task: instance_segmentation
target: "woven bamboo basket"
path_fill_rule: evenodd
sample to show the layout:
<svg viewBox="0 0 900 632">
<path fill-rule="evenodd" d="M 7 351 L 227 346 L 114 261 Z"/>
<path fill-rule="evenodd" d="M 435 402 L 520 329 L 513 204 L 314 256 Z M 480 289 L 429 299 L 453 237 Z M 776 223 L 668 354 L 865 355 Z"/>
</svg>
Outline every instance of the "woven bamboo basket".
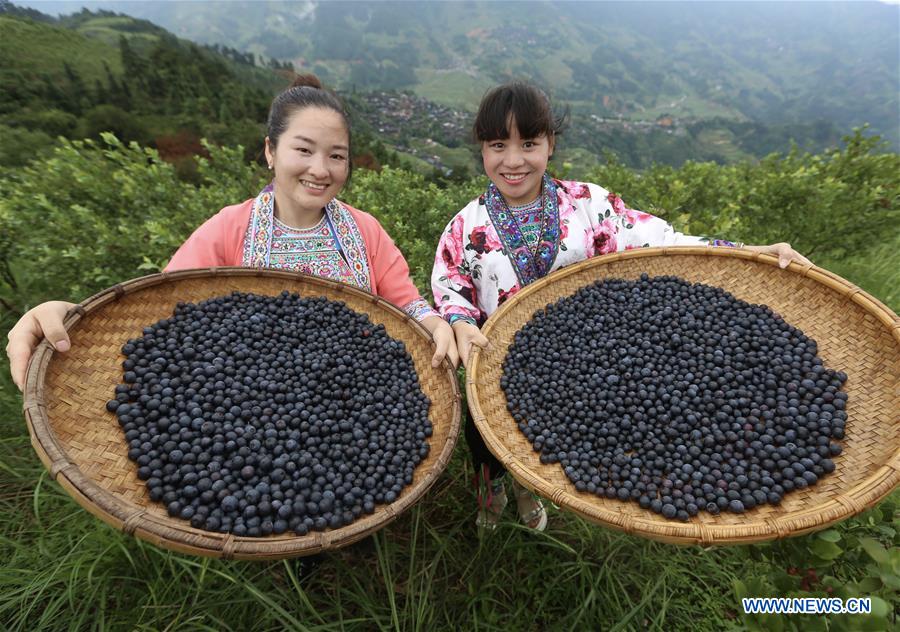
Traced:
<svg viewBox="0 0 900 632">
<path fill-rule="evenodd" d="M 231 559 L 276 559 L 308 555 L 347 545 L 379 530 L 420 499 L 443 471 L 450 459 L 459 430 L 461 399 L 455 372 L 447 361 L 437 369 L 432 367 L 433 343 L 428 333 L 414 320 L 388 302 L 369 293 L 341 283 L 293 273 L 239 268 L 215 268 L 158 274 L 129 281 L 99 293 L 72 310 L 65 320 L 73 347 L 65 354 L 56 353 L 46 340 L 39 345 L 29 365 L 24 396 L 24 410 L 33 446 L 53 477 L 84 508 L 110 525 L 161 547 L 185 553 Z M 403 342 L 413 359 L 422 389 L 432 402 L 429 414 L 433 427 L 429 455 L 416 469 L 413 481 L 392 504 L 378 506 L 375 512 L 341 528 L 300 536 L 286 534 L 263 537 L 242 537 L 191 528 L 189 521 L 169 517 L 163 505 L 150 501 L 144 482 L 138 480 L 136 465 L 127 458 L 127 443 L 114 415 L 104 409 L 122 375 L 120 349 L 128 339 L 140 336 L 142 328 L 170 315 L 178 301 L 193 302 L 238 291 L 274 295 L 283 290 L 342 301 L 353 310 L 367 314 L 373 323 L 382 324 L 390 336 Z"/>
<path fill-rule="evenodd" d="M 492 343 L 488 351 L 474 347 L 467 380 L 468 403 L 474 420 L 491 451 L 521 483 L 557 504 L 587 519 L 615 529 L 669 543 L 713 545 L 759 542 L 814 531 L 870 508 L 892 491 L 900 481 L 900 320 L 891 310 L 850 283 L 818 267 L 793 264 L 781 270 L 774 256 L 726 248 L 680 247 L 676 248 L 646 248 L 591 259 L 556 272 L 517 293 L 490 317 L 482 331 Z M 535 311 L 601 278 L 637 279 L 643 271 L 652 276 L 671 275 L 719 287 L 750 303 L 764 303 L 818 342 L 819 354 L 828 367 L 847 372 L 848 416 L 842 454 L 835 458 L 836 470 L 811 487 L 787 494 L 779 506 L 764 505 L 740 515 L 701 513 L 686 522 L 668 520 L 632 502 L 612 500 L 577 491 L 558 464 L 543 464 L 506 409 L 506 398 L 499 384 L 501 365 L 516 332 L 529 321 Z"/>
</svg>

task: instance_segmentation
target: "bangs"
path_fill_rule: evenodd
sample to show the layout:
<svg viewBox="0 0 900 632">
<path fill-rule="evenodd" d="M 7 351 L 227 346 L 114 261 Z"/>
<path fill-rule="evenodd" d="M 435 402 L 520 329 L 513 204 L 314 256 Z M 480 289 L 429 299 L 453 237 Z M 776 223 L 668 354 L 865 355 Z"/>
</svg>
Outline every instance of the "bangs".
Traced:
<svg viewBox="0 0 900 632">
<path fill-rule="evenodd" d="M 506 139 L 510 137 L 510 126 L 513 122 L 522 138 L 536 138 L 544 135 L 551 136 L 561 132 L 565 115 L 558 118 L 554 116 L 548 99 L 540 90 L 529 84 L 517 82 L 500 86 L 487 93 L 481 103 L 473 128 L 475 139 L 480 142 Z"/>
</svg>

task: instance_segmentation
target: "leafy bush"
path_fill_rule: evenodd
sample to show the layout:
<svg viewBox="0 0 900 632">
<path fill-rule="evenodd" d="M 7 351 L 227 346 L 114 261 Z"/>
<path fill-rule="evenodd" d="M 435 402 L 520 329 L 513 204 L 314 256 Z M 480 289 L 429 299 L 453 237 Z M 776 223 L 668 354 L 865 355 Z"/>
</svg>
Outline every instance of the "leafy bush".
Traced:
<svg viewBox="0 0 900 632">
<path fill-rule="evenodd" d="M 413 279 L 423 296 L 431 300 L 430 277 L 436 249 L 441 233 L 456 212 L 477 195 L 478 190 L 472 182 L 440 188 L 433 183 L 426 183 L 424 176 L 386 167 L 380 172 L 361 170 L 353 174 L 353 184 L 342 198 L 348 203 L 375 216 L 403 253 L 410 267 Z"/>
<path fill-rule="evenodd" d="M 622 196 L 631 206 L 666 218 L 683 232 L 761 244 L 787 241 L 819 265 L 844 274 L 896 310 L 900 309 L 897 291 L 900 280 L 900 252 L 894 247 L 900 235 L 900 154 L 876 152 L 882 144 L 877 137 L 865 137 L 860 129 L 844 139 L 845 146 L 817 156 L 795 150 L 784 156 L 773 154 L 757 164 L 743 163 L 723 167 L 710 163 L 688 163 L 677 169 L 658 165 L 640 175 L 613 161 L 597 168 L 587 177 Z"/>
<path fill-rule="evenodd" d="M 896 612 L 900 599 L 900 518 L 898 511 L 899 495 L 895 494 L 889 499 L 867 512 L 827 530 L 803 537 L 790 539 L 767 545 L 757 545 L 744 549 L 751 563 L 745 577 L 733 581 L 736 600 L 746 597 L 837 597 L 843 599 L 869 597 L 872 602 L 872 613 L 867 615 L 751 615 L 744 617 L 744 623 L 750 630 L 886 630 L 896 623 Z"/>
<path fill-rule="evenodd" d="M 668 217 L 688 232 L 717 231 L 722 235 L 750 243 L 789 241 L 799 250 L 814 258 L 836 259 L 860 253 L 883 239 L 886 231 L 895 231 L 900 221 L 900 154 L 876 154 L 880 144 L 878 137 L 866 137 L 858 130 L 844 140 L 847 146 L 819 155 L 805 154 L 795 150 L 784 156 L 773 154 L 757 164 L 743 163 L 721 167 L 712 163 L 687 163 L 680 169 L 658 165 L 643 174 L 638 174 L 616 163 L 610 163 L 598 169 L 589 177 L 624 196 L 634 207 Z"/>
<path fill-rule="evenodd" d="M 19 313 L 39 302 L 50 299 L 78 301 L 113 284 L 159 270 L 192 231 L 221 207 L 247 199 L 258 191 L 262 183 L 256 170 L 243 162 L 242 150 L 209 147 L 210 159 L 199 159 L 199 174 L 203 184 L 197 187 L 178 180 L 173 166 L 160 160 L 156 152 L 133 144 L 125 146 L 113 136 L 105 133 L 102 141 L 62 141 L 50 157 L 34 162 L 0 182 L 0 298 L 7 310 Z"/>
<path fill-rule="evenodd" d="M 49 154 L 55 139 L 42 131 L 33 131 L 20 127 L 11 127 L 0 123 L 0 166 L 7 167 L 17 167 L 25 165 L 30 161 Z"/>
</svg>

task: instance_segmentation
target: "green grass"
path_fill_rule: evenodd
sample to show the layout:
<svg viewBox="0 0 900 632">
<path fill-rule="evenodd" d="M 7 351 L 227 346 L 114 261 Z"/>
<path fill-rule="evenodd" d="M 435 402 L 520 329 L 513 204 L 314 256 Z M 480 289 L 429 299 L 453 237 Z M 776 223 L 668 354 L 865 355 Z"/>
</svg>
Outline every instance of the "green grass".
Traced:
<svg viewBox="0 0 900 632">
<path fill-rule="evenodd" d="M 854 283 L 882 302 L 896 314 L 900 313 L 900 232 L 894 238 L 875 245 L 869 250 L 854 256 L 839 260 L 822 262 L 822 266 Z"/>
<path fill-rule="evenodd" d="M 78 28 L 77 32 L 87 37 L 104 42 L 110 46 L 116 47 L 116 53 L 119 40 L 123 35 L 128 39 L 130 44 L 137 47 L 150 46 L 156 43 L 159 39 L 158 35 L 151 33 L 139 33 L 124 32 L 111 26 L 96 24 L 92 22 Z"/>
<path fill-rule="evenodd" d="M 118 49 L 98 40 L 87 37 L 72 30 L 0 16 L 0 65 L 6 70 L 20 70 L 28 78 L 40 72 L 57 79 L 64 77 L 64 63 L 68 63 L 80 76 L 87 85 L 93 85 L 94 79 L 106 81 L 106 72 L 103 66 L 104 60 L 116 76 L 122 73 L 121 61 Z"/>
<path fill-rule="evenodd" d="M 475 109 L 486 91 L 495 83 L 482 77 L 474 77 L 461 71 L 442 71 L 420 68 L 415 71 L 420 83 L 414 88 L 416 94 L 432 101 L 448 106 L 471 111 Z"/>
</svg>

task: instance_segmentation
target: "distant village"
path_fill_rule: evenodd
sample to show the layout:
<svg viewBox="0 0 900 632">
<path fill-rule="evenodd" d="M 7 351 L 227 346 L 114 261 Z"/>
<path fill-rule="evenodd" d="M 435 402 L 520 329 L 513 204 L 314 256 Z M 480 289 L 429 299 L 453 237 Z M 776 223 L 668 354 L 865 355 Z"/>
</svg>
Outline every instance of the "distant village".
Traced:
<svg viewBox="0 0 900 632">
<path fill-rule="evenodd" d="M 449 147 L 465 146 L 471 142 L 471 127 L 473 120 L 473 113 L 448 107 L 407 92 L 387 91 L 376 91 L 354 94 L 362 102 L 359 112 L 382 140 L 394 150 L 419 158 L 446 174 L 450 171 L 439 155 L 429 152 L 428 148 L 438 144 Z M 572 136 L 579 136 L 592 131 L 605 131 L 620 130 L 633 133 L 646 133 L 661 129 L 670 134 L 681 135 L 686 133 L 686 129 L 681 121 L 669 115 L 663 115 L 654 120 L 637 120 L 588 114 L 578 117 L 578 125 L 584 127 Z M 426 148 L 417 147 L 412 144 L 413 140 L 422 141 Z"/>
<path fill-rule="evenodd" d="M 445 173 L 449 171 L 441 157 L 411 145 L 411 140 L 422 140 L 427 147 L 438 143 L 446 147 L 456 147 L 463 146 L 470 142 L 470 134 L 473 113 L 444 106 L 407 92 L 385 91 L 356 94 L 362 103 L 361 113 L 372 128 L 381 137 L 383 141 L 397 151 L 417 157 Z"/>
</svg>

